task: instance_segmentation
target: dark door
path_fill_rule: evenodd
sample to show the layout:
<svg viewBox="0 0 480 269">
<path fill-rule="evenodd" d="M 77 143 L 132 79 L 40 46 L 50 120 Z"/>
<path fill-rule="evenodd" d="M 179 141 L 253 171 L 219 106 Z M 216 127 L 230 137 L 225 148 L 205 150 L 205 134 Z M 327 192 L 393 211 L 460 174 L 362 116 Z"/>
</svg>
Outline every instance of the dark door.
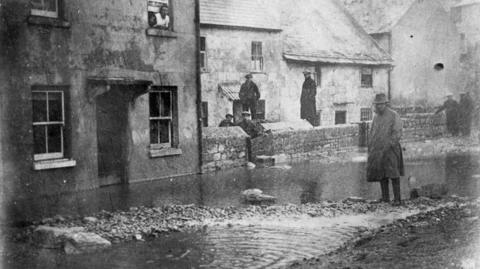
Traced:
<svg viewBox="0 0 480 269">
<path fill-rule="evenodd" d="M 98 158 L 98 174 L 101 186 L 128 182 L 127 178 L 128 166 L 127 160 L 128 154 L 127 148 L 128 144 L 128 138 L 127 134 L 128 128 L 128 102 L 124 93 L 119 89 L 112 88 L 111 90 L 97 97 L 96 104 L 97 136 Z"/>
</svg>

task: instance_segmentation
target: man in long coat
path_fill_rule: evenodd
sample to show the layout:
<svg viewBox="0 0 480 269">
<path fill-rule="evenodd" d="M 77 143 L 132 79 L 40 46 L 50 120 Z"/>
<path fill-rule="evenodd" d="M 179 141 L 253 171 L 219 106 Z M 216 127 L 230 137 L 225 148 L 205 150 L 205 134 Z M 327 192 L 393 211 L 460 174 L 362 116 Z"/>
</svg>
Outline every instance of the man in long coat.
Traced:
<svg viewBox="0 0 480 269">
<path fill-rule="evenodd" d="M 256 119 L 257 115 L 257 103 L 260 98 L 260 93 L 258 87 L 252 80 L 252 75 L 250 74 L 245 75 L 246 81 L 241 85 L 239 93 L 239 97 L 240 101 L 243 105 L 244 110 L 250 110 L 252 119 Z"/>
<path fill-rule="evenodd" d="M 446 124 L 448 132 L 452 134 L 453 136 L 457 136 L 459 131 L 459 104 L 453 99 L 453 95 L 448 93 L 447 98 L 447 99 L 441 107 L 437 110 L 435 114 L 437 114 L 444 110 L 446 111 Z"/>
<path fill-rule="evenodd" d="M 392 182 L 393 191 L 394 197 L 394 205 L 398 205 L 401 203 L 400 182 L 400 177 L 404 175 L 404 165 L 403 161 L 402 148 L 400 144 L 400 140 L 402 135 L 402 122 L 400 116 L 394 111 L 387 107 L 388 101 L 384 93 L 376 94 L 374 102 L 376 114 L 373 119 L 369 137 L 368 148 L 367 177 L 367 182 L 380 182 L 382 195 L 381 201 L 386 202 L 390 202 L 389 191 L 389 178 Z"/>
<path fill-rule="evenodd" d="M 313 125 L 317 125 L 315 124 L 316 114 L 316 85 L 315 81 L 311 77 L 311 72 L 307 71 L 304 71 L 305 80 L 302 86 L 301 99 L 300 98 L 301 105 L 301 109 L 300 113 L 301 119 L 305 119 Z"/>
</svg>

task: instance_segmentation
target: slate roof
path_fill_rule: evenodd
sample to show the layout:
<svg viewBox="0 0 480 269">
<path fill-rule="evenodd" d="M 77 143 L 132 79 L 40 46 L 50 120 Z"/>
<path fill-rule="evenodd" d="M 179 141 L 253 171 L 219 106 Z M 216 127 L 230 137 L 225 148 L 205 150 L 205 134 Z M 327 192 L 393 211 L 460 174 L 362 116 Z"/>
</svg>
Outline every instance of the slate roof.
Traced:
<svg viewBox="0 0 480 269">
<path fill-rule="evenodd" d="M 295 1 L 282 1 L 282 11 L 282 28 L 285 35 L 284 52 L 284 57 L 289 60 L 334 63 L 378 65 L 391 65 L 393 61 L 388 53 L 381 49 L 378 45 L 361 27 L 348 13 L 342 5 L 336 0 L 297 0 Z"/>
<path fill-rule="evenodd" d="M 348 0 L 343 1 L 348 10 L 355 18 L 362 27 L 369 33 L 381 33 L 390 32 L 391 30 L 417 0 L 374 0 L 361 2 L 357 2 Z"/>
<path fill-rule="evenodd" d="M 204 24 L 224 26 L 230 26 L 254 28 L 277 30 L 280 30 L 280 22 L 279 13 L 275 1 L 255 0 L 200 0 L 200 23 Z"/>
<path fill-rule="evenodd" d="M 480 0 L 462 0 L 458 1 L 455 5 L 454 3 L 453 7 L 467 6 L 466 5 L 480 4 Z"/>
</svg>

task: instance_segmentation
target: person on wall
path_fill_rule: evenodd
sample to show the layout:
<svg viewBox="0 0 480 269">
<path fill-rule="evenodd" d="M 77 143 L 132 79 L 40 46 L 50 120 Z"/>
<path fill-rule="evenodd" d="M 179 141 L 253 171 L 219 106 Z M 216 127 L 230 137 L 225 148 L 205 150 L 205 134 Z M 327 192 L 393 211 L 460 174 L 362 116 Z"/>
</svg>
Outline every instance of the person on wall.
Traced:
<svg viewBox="0 0 480 269">
<path fill-rule="evenodd" d="M 315 81 L 311 77 L 311 71 L 305 71 L 303 72 L 305 80 L 302 86 L 301 99 L 300 97 L 301 108 L 300 115 L 301 119 L 305 119 L 315 126 L 316 110 L 316 85 Z"/>
<path fill-rule="evenodd" d="M 234 116 L 233 115 L 228 113 L 227 115 L 226 113 L 225 119 L 220 122 L 219 127 L 228 127 L 235 126 L 235 123 L 234 125 L 233 120 Z"/>
<path fill-rule="evenodd" d="M 459 118 L 458 119 L 459 113 L 459 104 L 453 98 L 453 94 L 450 93 L 446 95 L 447 99 L 444 103 L 444 104 L 434 113 L 437 114 L 445 110 L 446 116 L 446 124 L 447 130 L 451 135 L 456 136 L 458 135 L 459 131 L 459 122 L 458 124 Z"/>
<path fill-rule="evenodd" d="M 389 180 L 391 180 L 393 189 L 394 199 L 394 205 L 401 205 L 400 177 L 404 175 L 404 167 L 402 149 L 400 142 L 402 134 L 402 122 L 400 116 L 394 111 L 387 106 L 388 101 L 384 93 L 376 94 L 374 101 L 375 111 L 375 115 L 372 122 L 368 144 L 367 177 L 367 182 L 380 182 L 382 198 L 381 202 L 390 202 L 389 189 Z"/>
<path fill-rule="evenodd" d="M 243 106 L 243 109 L 246 111 L 250 110 L 251 115 L 252 119 L 256 119 L 257 115 L 257 105 L 258 101 L 260 98 L 260 93 L 258 87 L 252 80 L 252 74 L 248 74 L 245 76 L 246 80 L 242 85 L 241 85 L 239 93 L 239 99 Z"/>
</svg>

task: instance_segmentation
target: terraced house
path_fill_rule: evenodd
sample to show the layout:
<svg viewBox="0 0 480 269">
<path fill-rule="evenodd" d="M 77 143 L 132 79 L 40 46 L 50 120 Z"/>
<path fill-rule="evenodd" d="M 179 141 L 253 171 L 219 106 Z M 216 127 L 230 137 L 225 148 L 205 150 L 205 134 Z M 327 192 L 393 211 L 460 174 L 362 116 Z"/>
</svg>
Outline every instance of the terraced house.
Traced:
<svg viewBox="0 0 480 269">
<path fill-rule="evenodd" d="M 43 194 L 52 194 L 89 189 L 112 184 L 123 184 L 184 174 L 198 173 L 199 169 L 199 135 L 197 105 L 197 32 L 195 22 L 198 18 L 195 0 L 149 0 L 136 1 L 68 0 L 5 0 L 1 4 L 0 82 L 1 175 L 4 194 L 7 200 L 36 197 Z M 160 9 L 169 10 L 166 18 L 160 15 Z"/>
<path fill-rule="evenodd" d="M 242 109 L 238 95 L 239 89 L 246 73 L 253 73 L 253 79 L 259 87 L 261 95 L 257 117 L 269 122 L 294 121 L 300 120 L 300 97 L 303 80 L 302 70 L 308 69 L 313 72 L 317 85 L 317 119 L 314 125 L 328 125 L 341 124 L 371 119 L 371 101 L 375 93 L 389 91 L 388 75 L 391 68 L 391 57 L 355 22 L 342 5 L 333 0 L 321 1 L 306 0 L 296 1 L 265 1 L 251 0 L 239 1 L 201 0 L 201 34 L 203 113 L 204 125 L 217 126 L 226 113 L 233 113 L 237 118 Z"/>
</svg>

